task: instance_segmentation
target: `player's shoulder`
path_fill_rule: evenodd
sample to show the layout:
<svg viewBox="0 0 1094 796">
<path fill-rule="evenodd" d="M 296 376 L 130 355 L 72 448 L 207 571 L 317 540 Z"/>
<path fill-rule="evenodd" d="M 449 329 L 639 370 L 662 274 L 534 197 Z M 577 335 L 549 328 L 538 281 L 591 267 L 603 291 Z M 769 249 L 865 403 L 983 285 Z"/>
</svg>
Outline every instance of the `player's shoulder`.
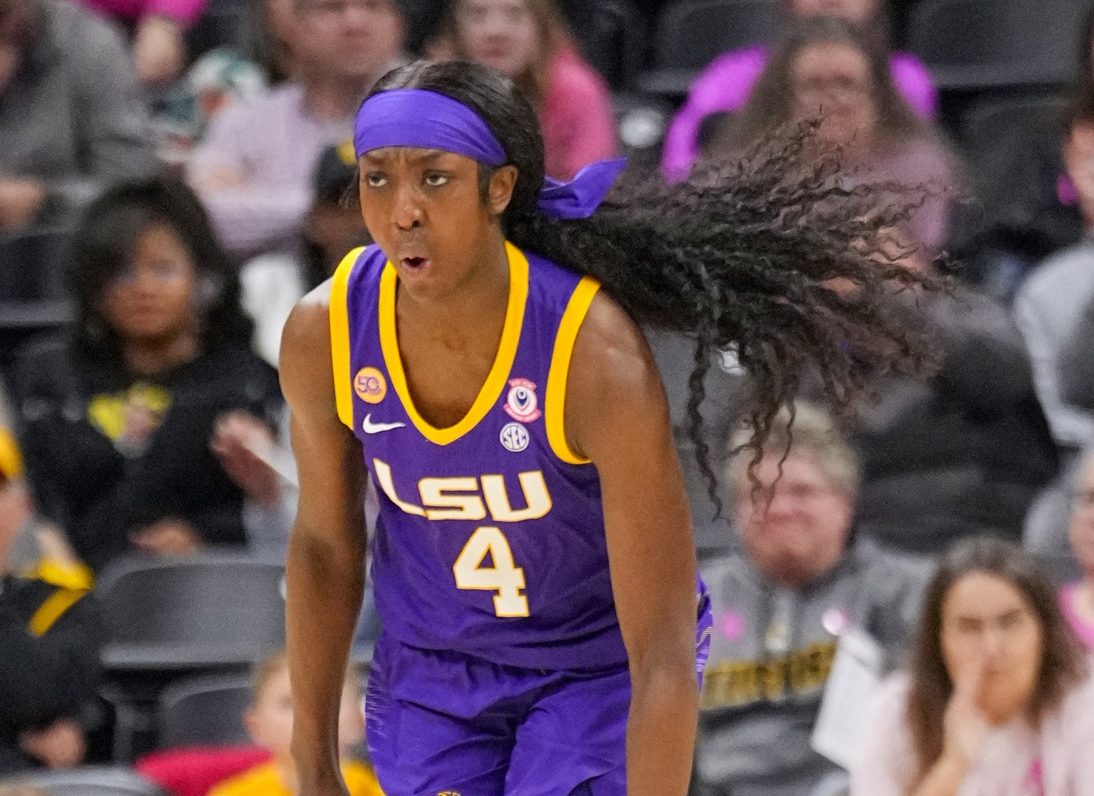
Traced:
<svg viewBox="0 0 1094 796">
<path fill-rule="evenodd" d="M 647 370 L 656 371 L 648 343 L 642 331 L 620 304 L 603 290 L 599 290 L 593 298 L 578 336 L 575 356 L 590 360 L 598 366 L 610 365 L 623 369 L 623 374 L 641 375 Z"/>
<path fill-rule="evenodd" d="M 584 436 L 582 428 L 625 417 L 640 418 L 643 423 L 668 423 L 667 403 L 659 372 L 643 333 L 617 302 L 600 290 L 594 298 L 576 340 L 570 367 L 567 405 L 578 410 L 575 416 L 577 437 Z"/>
</svg>

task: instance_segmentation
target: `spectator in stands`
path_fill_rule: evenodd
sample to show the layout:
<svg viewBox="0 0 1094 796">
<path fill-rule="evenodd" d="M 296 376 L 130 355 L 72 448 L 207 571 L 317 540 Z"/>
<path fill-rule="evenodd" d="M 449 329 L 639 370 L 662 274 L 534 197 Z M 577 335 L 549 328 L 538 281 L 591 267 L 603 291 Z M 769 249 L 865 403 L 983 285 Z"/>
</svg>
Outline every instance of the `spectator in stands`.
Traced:
<svg viewBox="0 0 1094 796">
<path fill-rule="evenodd" d="M 1073 132 L 1077 121 L 1086 120 L 1086 127 L 1094 127 L 1094 4 L 1091 4 L 1082 27 L 1076 75 L 1072 82 L 1068 112 L 1061 119 L 1057 113 L 1047 113 L 1043 119 L 1005 129 L 993 130 L 984 152 L 974 153 L 980 184 L 976 193 L 984 205 L 975 213 L 969 213 L 954 239 L 954 251 L 964 260 L 971 277 L 982 281 L 997 295 L 1009 302 L 1028 274 L 1053 253 L 1078 243 L 1089 226 L 1090 208 L 1082 209 L 1082 193 L 1076 184 L 1064 150 L 1074 147 Z"/>
<path fill-rule="evenodd" d="M 149 174 L 156 168 L 149 136 L 148 118 L 139 85 L 120 36 L 107 23 L 66 0 L 6 0 L 0 9 L 0 234 L 11 234 L 34 224 L 72 223 L 81 209 L 112 180 Z"/>
<path fill-rule="evenodd" d="M 312 204 L 307 214 L 297 251 L 292 254 L 274 253 L 259 256 L 246 263 L 241 272 L 243 308 L 255 319 L 255 349 L 272 365 L 277 366 L 281 334 L 284 323 L 296 302 L 306 293 L 331 276 L 341 259 L 353 248 L 369 241 L 355 200 L 347 202 L 347 192 L 356 189 L 357 165 L 351 140 L 347 139 L 323 151 L 313 177 L 314 192 Z"/>
<path fill-rule="evenodd" d="M 567 180 L 588 163 L 613 156 L 617 146 L 611 98 L 604 80 L 581 57 L 553 0 L 454 0 L 442 28 L 442 39 L 434 48 L 438 54 L 447 54 L 485 64 L 511 77 L 537 110 L 543 133 L 547 175 L 556 179 Z"/>
<path fill-rule="evenodd" d="M 280 652 L 258 665 L 254 678 L 252 704 L 245 716 L 245 723 L 254 743 L 272 752 L 271 761 L 220 784 L 210 792 L 210 796 L 291 796 L 297 792 L 295 767 L 290 750 L 293 720 L 293 700 L 286 654 Z M 364 720 L 356 674 L 351 671 L 345 676 L 338 726 L 339 744 L 343 758 L 342 771 L 350 796 L 383 796 L 371 767 L 352 756 L 361 749 L 364 736 Z"/>
<path fill-rule="evenodd" d="M 1069 534 L 1072 552 L 1083 573 L 1083 578 L 1077 582 L 1065 585 L 1061 590 L 1061 608 L 1076 635 L 1086 648 L 1094 654 L 1094 451 L 1088 451 L 1083 458 L 1073 492 Z"/>
<path fill-rule="evenodd" d="M 298 0 L 291 5 L 292 25 L 282 33 L 288 37 L 294 70 L 291 79 L 250 105 L 230 107 L 216 117 L 188 162 L 188 178 L 208 208 L 221 241 L 235 254 L 250 256 L 267 251 L 292 251 L 311 203 L 311 178 L 322 150 L 351 135 L 354 113 L 374 81 L 403 58 L 404 16 L 400 0 Z"/>
<path fill-rule="evenodd" d="M 56 535 L 44 537 L 46 554 L 31 567 L 16 572 L 10 564 L 12 549 L 21 533 L 34 521 L 28 490 L 23 481 L 20 453 L 8 428 L 0 428 L 0 651 L 0 770 L 0 774 L 32 766 L 67 767 L 79 764 L 85 755 L 85 735 L 81 720 L 82 709 L 94 697 L 98 671 L 98 653 L 103 640 L 103 628 L 93 599 L 88 595 L 90 576 Z"/>
<path fill-rule="evenodd" d="M 1038 266 L 1021 287 L 1014 300 L 1014 315 L 1029 348 L 1036 378 L 1037 390 L 1057 443 L 1066 451 L 1073 454 L 1094 441 L 1094 411 L 1080 409 L 1064 401 L 1060 393 L 1060 379 L 1075 377 L 1062 371 L 1060 357 L 1065 344 L 1072 338 L 1086 352 L 1090 351 L 1091 340 L 1081 341 L 1074 336 L 1082 323 L 1085 309 L 1094 298 L 1094 195 L 1094 105 L 1089 116 L 1077 116 L 1071 124 L 1063 150 L 1068 173 L 1077 191 L 1087 233 L 1083 240 L 1054 254 Z M 1089 371 L 1082 361 L 1083 356 L 1071 356 L 1071 362 Z M 1074 396 L 1082 399 L 1083 389 L 1072 389 Z"/>
<path fill-rule="evenodd" d="M 270 87 L 282 83 L 295 71 L 290 42 L 295 16 L 293 9 L 294 0 L 238 0 L 245 15 L 238 40 L 222 42 L 202 54 L 192 63 L 179 81 L 159 100 L 153 121 L 159 159 L 169 166 L 183 172 L 194 148 L 205 134 L 213 118 L 231 106 L 255 102 L 267 93 Z"/>
<path fill-rule="evenodd" d="M 904 223 L 908 243 L 939 249 L 946 238 L 949 209 L 948 194 L 960 180 L 957 162 L 934 125 L 917 117 L 899 93 L 891 76 L 885 52 L 857 27 L 836 17 L 813 17 L 797 24 L 768 59 L 749 99 L 712 145 L 711 160 L 736 157 L 794 122 L 820 119 L 812 145 L 820 153 L 831 150 L 839 151 L 840 180 L 849 186 L 862 183 L 933 186 L 920 207 Z M 872 190 L 879 208 L 891 201 L 892 188 Z M 815 160 L 807 154 L 806 163 Z"/>
<path fill-rule="evenodd" d="M 892 663 L 916 617 L 926 572 L 893 558 L 854 534 L 852 523 L 859 471 L 856 453 L 827 415 L 810 405 L 798 403 L 792 425 L 785 411 L 778 416 L 757 467 L 758 489 L 747 473 L 752 451 L 746 450 L 731 460 L 728 480 L 735 492 L 737 524 L 743 549 L 727 558 L 710 562 L 701 570 L 710 590 L 714 620 L 711 652 L 704 677 L 695 767 L 696 793 L 704 796 L 805 795 L 839 769 L 811 749 L 809 741 L 840 634 L 852 628 L 867 632 L 881 644 Z M 730 444 L 735 449 L 748 439 L 748 434 L 737 433 Z"/>
<path fill-rule="evenodd" d="M 742 109 L 765 68 L 770 55 L 769 47 L 759 45 L 749 48 L 727 52 L 714 60 L 693 82 L 686 101 L 669 125 L 662 157 L 662 170 L 667 179 L 675 181 L 685 178 L 700 152 L 700 137 L 704 120 L 716 114 L 734 114 Z M 885 0 L 782 0 L 787 21 L 801 20 L 823 14 L 839 17 L 860 28 L 873 45 L 886 53 L 889 47 Z M 888 60 L 888 72 L 899 92 L 919 116 L 929 119 L 937 113 L 938 96 L 925 67 L 915 56 L 905 53 L 895 53 Z"/>
<path fill-rule="evenodd" d="M 1064 535 L 1070 509 L 1066 494 L 1077 475 L 1079 452 L 1094 442 L 1094 374 L 1090 365 L 1092 326 L 1094 322 L 1094 238 L 1094 170 L 1089 163 L 1094 156 L 1094 105 L 1089 112 L 1072 119 L 1064 145 L 1064 158 L 1069 176 L 1077 191 L 1087 233 L 1081 241 L 1057 252 L 1040 264 L 1022 284 L 1014 299 L 1013 314 L 1030 354 L 1037 392 L 1061 455 L 1061 474 L 1052 488 L 1043 494 L 1027 520 L 1025 533 L 1027 549 L 1059 554 L 1068 548 Z"/>
<path fill-rule="evenodd" d="M 858 504 L 859 530 L 883 543 L 909 552 L 932 553 L 957 537 L 979 533 L 1001 533 L 1018 539 L 1029 504 L 1056 471 L 1055 451 L 1034 393 L 1028 357 L 1022 339 L 1004 307 L 973 290 L 955 285 L 953 290 L 905 297 L 906 323 L 936 338 L 940 372 L 930 382 L 885 376 L 874 385 L 879 401 L 856 408 L 854 433 L 863 457 L 864 476 Z M 914 268 L 934 269 L 934 252 L 945 240 L 951 186 L 961 178 L 939 134 L 915 117 L 899 98 L 884 67 L 884 58 L 851 26 L 841 20 L 822 18 L 804 21 L 775 54 L 747 106 L 726 132 L 726 145 L 732 156 L 792 121 L 817 116 L 818 107 L 827 108 L 815 132 L 806 136 L 802 161 L 810 167 L 827 159 L 837 181 L 858 192 L 863 214 L 894 213 L 893 223 L 908 246 L 890 253 Z"/>
<path fill-rule="evenodd" d="M 139 550 L 157 554 L 185 554 L 207 545 L 245 545 L 247 509 L 273 507 L 280 499 L 278 480 L 268 468 L 209 447 L 219 420 L 242 411 L 266 426 L 268 447 L 283 405 L 275 373 L 249 347 L 252 324 L 240 310 L 237 274 L 217 244 L 200 202 L 184 184 L 165 177 L 116 185 L 91 206 L 75 239 L 73 284 L 78 315 L 74 339 L 63 344 L 50 344 L 27 352 L 17 364 L 14 380 L 31 478 L 44 507 L 64 525 L 80 555 L 97 569 L 121 552 Z"/>
<path fill-rule="evenodd" d="M 947 553 L 927 590 L 916 644 L 907 669 L 882 685 L 869 714 L 858 761 L 852 768 L 853 796 L 899 796 L 935 794 L 1065 794 L 1083 796 L 1094 794 L 1094 769 L 1089 760 L 1094 741 L 1094 688 L 1082 655 L 1058 609 L 1055 588 L 1027 553 L 1001 540 L 984 538 L 964 541 Z"/>
<path fill-rule="evenodd" d="M 172 82 L 180 75 L 187 58 L 185 34 L 187 29 L 200 19 L 206 5 L 206 0 L 80 0 L 81 4 L 89 9 L 110 17 L 120 23 L 132 35 L 131 50 L 133 63 L 140 81 L 148 87 L 162 87 Z"/>
</svg>

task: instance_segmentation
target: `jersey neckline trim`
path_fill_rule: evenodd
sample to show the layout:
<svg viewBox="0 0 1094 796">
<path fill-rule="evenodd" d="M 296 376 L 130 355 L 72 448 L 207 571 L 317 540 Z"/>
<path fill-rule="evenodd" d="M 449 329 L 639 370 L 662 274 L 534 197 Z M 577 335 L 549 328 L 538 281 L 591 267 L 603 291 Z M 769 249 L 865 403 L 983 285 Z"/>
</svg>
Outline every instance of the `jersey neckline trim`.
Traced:
<svg viewBox="0 0 1094 796">
<path fill-rule="evenodd" d="M 397 271 L 390 261 L 386 261 L 380 280 L 378 303 L 378 317 L 382 355 L 394 389 L 413 424 L 425 438 L 438 445 L 447 445 L 459 439 L 477 426 L 499 399 L 513 365 L 521 335 L 529 287 L 529 266 L 527 258 L 517 247 L 506 241 L 506 250 L 509 267 L 509 295 L 503 329 L 493 364 L 475 400 L 465 416 L 454 425 L 443 428 L 434 427 L 418 411 L 413 402 L 403 366 L 398 341 L 395 309 L 396 299 Z"/>
</svg>

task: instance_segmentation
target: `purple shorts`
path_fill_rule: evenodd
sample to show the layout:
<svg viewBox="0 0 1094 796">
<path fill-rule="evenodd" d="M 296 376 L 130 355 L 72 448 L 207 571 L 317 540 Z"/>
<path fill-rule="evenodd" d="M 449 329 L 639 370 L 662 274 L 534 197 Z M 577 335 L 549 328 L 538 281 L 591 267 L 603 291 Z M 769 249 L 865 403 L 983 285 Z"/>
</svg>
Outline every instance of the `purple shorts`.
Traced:
<svg viewBox="0 0 1094 796">
<path fill-rule="evenodd" d="M 623 796 L 626 792 L 625 739 L 631 681 L 626 663 L 609 669 L 549 671 L 504 666 L 455 652 L 420 649 L 381 633 L 372 661 L 366 696 L 366 734 L 372 762 L 386 796 Z M 696 664 L 700 684 L 710 644 L 711 612 L 705 585 L 699 582 Z"/>
<path fill-rule="evenodd" d="M 372 762 L 387 796 L 500 796 L 507 793 L 534 796 L 622 796 L 625 792 L 625 731 L 630 698 L 630 679 L 626 665 L 594 672 L 530 670 L 498 665 L 457 653 L 413 648 L 382 634 L 373 656 L 366 697 L 367 738 Z"/>
</svg>

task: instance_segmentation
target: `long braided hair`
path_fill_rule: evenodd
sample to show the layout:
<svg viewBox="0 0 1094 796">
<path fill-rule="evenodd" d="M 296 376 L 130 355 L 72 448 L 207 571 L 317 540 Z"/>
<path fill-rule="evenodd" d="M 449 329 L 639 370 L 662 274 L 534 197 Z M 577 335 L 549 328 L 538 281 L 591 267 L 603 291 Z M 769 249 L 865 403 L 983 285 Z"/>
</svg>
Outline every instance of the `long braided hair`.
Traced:
<svg viewBox="0 0 1094 796">
<path fill-rule="evenodd" d="M 652 180 L 623 179 L 589 219 L 561 221 L 541 213 L 535 202 L 544 177 L 544 147 L 534 111 L 507 77 L 466 61 L 418 62 L 391 71 L 378 82 L 372 93 L 401 88 L 418 88 L 446 95 L 473 109 L 485 120 L 519 174 L 510 204 L 501 219 L 505 234 L 513 243 L 581 273 L 593 275 L 639 326 L 684 334 L 696 343 L 686 424 L 714 502 L 720 506 L 715 477 L 700 431 L 703 379 L 714 355 L 730 350 L 751 378 L 746 421 L 754 433 L 747 446 L 758 460 L 775 412 L 793 396 L 802 377 L 811 371 L 819 379 L 834 409 L 843 409 L 880 372 L 923 373 L 933 361 L 927 339 L 907 326 L 905 313 L 888 311 L 895 290 L 931 283 L 931 277 L 899 265 L 902 249 L 888 234 L 923 198 L 905 197 L 888 185 L 893 201 L 880 210 L 870 184 L 848 189 L 838 184 L 838 155 L 802 162 L 812 130 L 806 123 L 728 165 L 707 167 L 682 184 L 669 186 Z M 492 168 L 479 165 L 484 196 Z"/>
</svg>

